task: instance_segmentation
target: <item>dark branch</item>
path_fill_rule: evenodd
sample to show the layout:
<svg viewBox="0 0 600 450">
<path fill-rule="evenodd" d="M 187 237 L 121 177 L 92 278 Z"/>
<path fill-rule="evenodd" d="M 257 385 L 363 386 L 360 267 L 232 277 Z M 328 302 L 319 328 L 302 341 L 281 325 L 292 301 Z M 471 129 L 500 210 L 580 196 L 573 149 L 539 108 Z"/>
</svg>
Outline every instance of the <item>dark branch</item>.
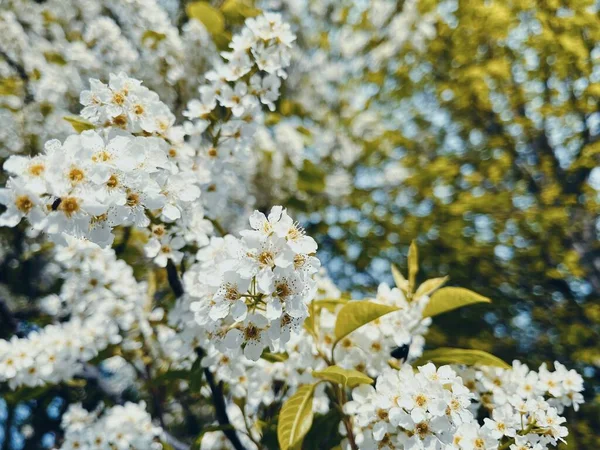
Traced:
<svg viewBox="0 0 600 450">
<path fill-rule="evenodd" d="M 246 450 L 239 438 L 234 428 L 232 427 L 227 414 L 222 388 L 222 383 L 217 384 L 212 373 L 208 368 L 204 368 L 204 373 L 212 394 L 213 403 L 215 408 L 216 417 L 219 423 L 223 428 L 223 432 L 236 450 Z"/>
<path fill-rule="evenodd" d="M 167 274 L 168 281 L 171 288 L 177 298 L 181 297 L 185 292 L 181 281 L 179 277 L 177 268 L 171 259 L 169 259 L 166 266 Z"/>
<path fill-rule="evenodd" d="M 78 375 L 80 377 L 88 381 L 93 382 L 104 395 L 118 405 L 122 405 L 124 401 L 121 395 L 111 392 L 107 386 L 101 375 L 100 371 L 97 367 L 90 364 L 84 364 L 83 369 Z M 190 445 L 180 441 L 175 437 L 166 431 L 161 408 L 159 419 L 162 428 L 165 441 L 176 450 L 190 450 Z M 152 394 L 154 400 L 155 394 Z"/>
</svg>

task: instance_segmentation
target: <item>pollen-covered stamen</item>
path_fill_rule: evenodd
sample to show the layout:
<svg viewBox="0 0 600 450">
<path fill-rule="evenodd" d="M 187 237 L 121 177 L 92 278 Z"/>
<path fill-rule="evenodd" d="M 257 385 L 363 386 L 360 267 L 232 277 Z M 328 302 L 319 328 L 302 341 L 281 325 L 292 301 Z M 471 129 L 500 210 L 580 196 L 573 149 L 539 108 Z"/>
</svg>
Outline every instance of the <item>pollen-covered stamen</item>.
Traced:
<svg viewBox="0 0 600 450">
<path fill-rule="evenodd" d="M 152 234 L 158 238 L 159 238 L 163 237 L 166 233 L 166 230 L 164 226 L 164 225 L 159 224 L 161 225 L 153 225 L 152 228 Z"/>
<path fill-rule="evenodd" d="M 93 154 L 91 159 L 95 162 L 106 162 L 112 159 L 112 157 L 111 153 L 106 150 L 102 150 Z"/>
<path fill-rule="evenodd" d="M 287 238 L 292 241 L 297 240 L 301 238 L 305 235 L 305 231 L 304 228 L 302 228 L 298 222 L 294 222 L 292 226 L 289 229 L 287 233 Z"/>
<path fill-rule="evenodd" d="M 121 92 L 114 92 L 112 98 L 112 102 L 116 104 L 117 105 L 123 105 L 125 102 L 126 96 Z"/>
<path fill-rule="evenodd" d="M 431 431 L 428 423 L 426 422 L 421 422 L 417 424 L 416 423 L 415 430 L 416 434 L 422 439 L 424 439 Z"/>
<path fill-rule="evenodd" d="M 119 181 L 117 176 L 113 174 L 109 177 L 109 178 L 106 183 L 106 186 L 110 189 L 114 189 L 118 187 L 119 185 Z"/>
<path fill-rule="evenodd" d="M 377 412 L 377 416 L 380 420 L 384 420 L 384 421 L 388 419 L 388 411 L 387 411 L 383 409 L 378 409 Z"/>
<path fill-rule="evenodd" d="M 297 269 L 298 269 L 304 266 L 306 262 L 307 258 L 305 255 L 300 254 L 296 254 L 294 257 L 294 268 Z"/>
<path fill-rule="evenodd" d="M 67 197 L 62 199 L 62 201 L 59 206 L 59 208 L 67 217 L 71 217 L 72 215 L 80 210 L 79 199 L 72 197 Z"/>
<path fill-rule="evenodd" d="M 20 195 L 15 198 L 15 205 L 17 209 L 21 212 L 25 214 L 29 213 L 34 206 L 34 202 L 26 195 Z"/>
<path fill-rule="evenodd" d="M 127 118 L 125 115 L 121 114 L 113 118 L 112 121 L 113 125 L 121 128 L 125 128 L 127 125 Z"/>
<path fill-rule="evenodd" d="M 31 176 L 38 177 L 42 175 L 45 171 L 45 165 L 41 163 L 35 163 L 37 164 L 33 164 L 28 167 L 28 172 Z"/>
<path fill-rule="evenodd" d="M 422 407 L 426 405 L 428 400 L 427 401 L 427 397 L 423 394 L 418 394 L 414 399 L 415 402 L 417 406 Z"/>
<path fill-rule="evenodd" d="M 244 336 L 246 341 L 257 340 L 259 339 L 260 335 L 260 331 L 255 325 L 251 324 L 244 329 Z"/>
<path fill-rule="evenodd" d="M 85 179 L 85 174 L 83 170 L 77 167 L 72 167 L 68 173 L 68 177 L 72 184 L 77 184 L 81 182 Z"/>
<path fill-rule="evenodd" d="M 106 213 L 96 216 L 93 216 L 91 219 L 90 225 L 92 226 L 106 222 L 107 219 L 108 221 L 108 214 Z"/>
<path fill-rule="evenodd" d="M 283 299 L 288 297 L 292 294 L 292 290 L 288 283 L 285 281 L 279 281 L 275 286 L 275 293 L 278 298 Z"/>
<path fill-rule="evenodd" d="M 137 206 L 141 203 L 139 194 L 135 192 L 130 191 L 127 195 L 126 204 L 131 207 L 133 207 Z"/>
<path fill-rule="evenodd" d="M 268 251 L 264 251 L 259 254 L 258 253 L 257 259 L 259 263 L 263 266 L 268 267 L 273 267 L 275 264 L 275 257 L 273 253 Z"/>
<path fill-rule="evenodd" d="M 239 300 L 241 297 L 241 295 L 237 289 L 237 287 L 231 283 L 227 283 L 222 287 L 223 293 L 223 297 L 227 300 L 233 302 Z"/>
</svg>

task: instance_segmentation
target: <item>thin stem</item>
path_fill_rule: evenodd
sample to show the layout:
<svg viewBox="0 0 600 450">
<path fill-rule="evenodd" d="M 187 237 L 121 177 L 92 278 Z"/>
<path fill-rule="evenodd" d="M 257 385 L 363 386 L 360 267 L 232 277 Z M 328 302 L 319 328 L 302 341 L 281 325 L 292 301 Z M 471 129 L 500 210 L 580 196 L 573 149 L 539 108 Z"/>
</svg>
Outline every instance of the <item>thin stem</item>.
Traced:
<svg viewBox="0 0 600 450">
<path fill-rule="evenodd" d="M 346 429 L 349 443 L 352 450 L 358 450 L 358 447 L 356 443 L 352 428 L 352 420 L 349 416 L 344 413 L 343 418 L 344 425 Z M 345 391 L 343 387 L 339 387 L 340 404 L 343 412 L 343 406 L 347 400 Z"/>
<path fill-rule="evenodd" d="M 226 231 L 218 221 L 219 220 L 214 219 L 210 219 L 210 220 L 214 227 L 219 233 L 221 236 L 225 236 L 227 233 Z"/>
</svg>

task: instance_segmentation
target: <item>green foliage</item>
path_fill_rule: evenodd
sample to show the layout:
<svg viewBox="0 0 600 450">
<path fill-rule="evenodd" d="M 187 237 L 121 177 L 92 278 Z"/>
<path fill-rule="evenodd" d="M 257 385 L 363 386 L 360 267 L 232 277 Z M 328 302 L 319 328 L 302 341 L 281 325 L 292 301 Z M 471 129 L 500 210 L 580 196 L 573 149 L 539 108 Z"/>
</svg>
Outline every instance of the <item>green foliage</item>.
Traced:
<svg viewBox="0 0 600 450">
<path fill-rule="evenodd" d="M 375 381 L 361 372 L 351 369 L 345 369 L 335 365 L 327 367 L 324 371 L 316 371 L 311 374 L 316 378 L 322 379 L 333 383 L 342 385 L 342 387 L 347 387 L 352 388 L 362 384 L 371 384 Z"/>
<path fill-rule="evenodd" d="M 313 400 L 315 384 L 301 386 L 294 395 L 287 400 L 282 407 L 279 416 L 277 432 L 279 445 L 281 450 L 296 449 L 300 447 L 304 438 L 312 426 L 313 420 Z"/>
<path fill-rule="evenodd" d="M 74 130 L 78 133 L 80 133 L 86 130 L 93 129 L 95 128 L 93 124 L 88 121 L 77 116 L 65 116 L 64 119 L 71 124 Z"/>
<path fill-rule="evenodd" d="M 188 17 L 196 19 L 203 23 L 206 28 L 211 34 L 216 35 L 222 33 L 225 28 L 225 20 L 221 11 L 211 5 L 210 3 L 202 1 L 190 3 L 186 4 L 186 10 Z"/>
<path fill-rule="evenodd" d="M 491 303 L 490 299 L 480 295 L 467 289 L 455 287 L 446 287 L 438 290 L 431 296 L 429 302 L 423 312 L 423 317 L 432 317 L 458 308 L 477 303 Z M 429 288 L 425 286 L 424 291 L 428 290 Z"/>
<path fill-rule="evenodd" d="M 503 368 L 507 369 L 511 367 L 510 365 L 493 355 L 480 350 L 464 349 L 442 347 L 434 350 L 426 351 L 423 354 L 413 365 L 418 366 L 431 362 L 437 365 L 452 364 L 458 364 L 478 366 L 490 366 Z"/>
<path fill-rule="evenodd" d="M 368 323 L 373 321 L 384 315 L 398 310 L 398 308 L 383 304 L 376 303 L 369 301 L 357 301 L 350 302 L 343 306 L 339 312 L 337 317 L 334 331 L 336 340 L 338 342 L 353 331 Z"/>
</svg>

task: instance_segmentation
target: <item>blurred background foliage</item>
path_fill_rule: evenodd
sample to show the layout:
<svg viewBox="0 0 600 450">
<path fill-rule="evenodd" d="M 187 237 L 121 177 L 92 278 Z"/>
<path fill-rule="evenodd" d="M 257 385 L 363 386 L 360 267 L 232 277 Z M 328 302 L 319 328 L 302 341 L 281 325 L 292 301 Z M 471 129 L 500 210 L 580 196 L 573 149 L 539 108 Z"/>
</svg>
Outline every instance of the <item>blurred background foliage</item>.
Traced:
<svg viewBox="0 0 600 450">
<path fill-rule="evenodd" d="M 224 15 L 209 19 L 218 46 L 225 48 L 232 28 L 259 7 L 277 6 L 294 25 L 304 58 L 317 60 L 324 51 L 330 63 L 362 62 L 332 76 L 310 69 L 292 68 L 277 111 L 268 117 L 269 124 L 291 121 L 313 155 L 302 161 L 288 162 L 298 173 L 291 184 L 277 187 L 262 171 L 256 182 L 258 207 L 265 210 L 277 199 L 303 215 L 307 231 L 319 241 L 321 257 L 340 288 L 367 297 L 381 281 L 392 282 L 389 266 L 393 262 L 405 270 L 408 245 L 415 238 L 422 259 L 421 280 L 449 274 L 450 284 L 466 287 L 493 299 L 493 305 L 473 307 L 436 319 L 427 344 L 485 349 L 509 361 L 517 357 L 532 366 L 557 360 L 585 375 L 587 405 L 569 420 L 571 428 L 567 449 L 600 449 L 600 222 L 599 217 L 600 163 L 600 21 L 598 4 L 591 0 L 519 0 L 397 1 L 389 18 L 411 5 L 427 22 L 406 23 L 408 34 L 419 32 L 432 38 L 408 39 L 390 55 L 375 60 L 370 57 L 385 41 L 386 18 L 374 20 L 370 14 L 378 2 L 256 2 L 240 1 L 212 2 Z M 20 245 L 26 233 L 21 229 L 1 230 L 3 251 L 0 274 L 3 292 L 9 291 L 17 311 L 27 320 L 27 301 L 53 289 L 41 275 L 45 262 L 43 251 L 30 255 Z M 319 129 L 334 128 L 349 140 L 354 156 L 350 161 L 318 150 Z M 357 48 L 342 48 L 349 29 L 363 40 Z M 60 405 L 53 405 L 46 420 L 58 420 Z M 12 332 L 2 325 L 0 337 L 7 338 Z M 48 393 L 46 409 L 56 396 Z M 75 388 L 60 395 L 79 395 Z M 333 98 L 323 91 L 338 93 Z"/>
<path fill-rule="evenodd" d="M 388 129 L 373 139 L 363 139 L 361 157 L 353 169 L 354 188 L 336 208 L 323 204 L 316 208 L 318 195 L 312 195 L 306 205 L 308 212 L 320 210 L 308 232 L 316 236 L 333 276 L 343 287 L 367 294 L 382 280 L 390 281 L 389 261 L 405 266 L 409 242 L 416 238 L 423 259 L 422 279 L 449 274 L 451 284 L 467 287 L 495 300 L 491 307 L 469 308 L 436 320 L 427 344 L 485 349 L 510 361 L 516 357 L 533 366 L 556 360 L 581 371 L 586 378 L 588 404 L 577 415 L 566 447 L 576 449 L 600 449 L 600 222 L 599 218 L 600 160 L 600 18 L 594 1 L 503 1 L 476 0 L 456 2 L 448 16 L 440 14 L 432 24 L 436 35 L 422 49 L 408 43 L 394 56 L 396 63 L 362 70 L 359 83 L 370 82 L 373 91 L 365 106 L 378 113 Z M 309 176 L 318 178 L 335 169 L 335 160 L 331 164 L 308 169 Z M 417 3 L 422 15 L 441 8 L 439 2 L 424 0 Z M 344 125 L 351 129 L 354 117 L 347 117 Z M 370 28 L 367 20 L 357 27 Z"/>
</svg>

